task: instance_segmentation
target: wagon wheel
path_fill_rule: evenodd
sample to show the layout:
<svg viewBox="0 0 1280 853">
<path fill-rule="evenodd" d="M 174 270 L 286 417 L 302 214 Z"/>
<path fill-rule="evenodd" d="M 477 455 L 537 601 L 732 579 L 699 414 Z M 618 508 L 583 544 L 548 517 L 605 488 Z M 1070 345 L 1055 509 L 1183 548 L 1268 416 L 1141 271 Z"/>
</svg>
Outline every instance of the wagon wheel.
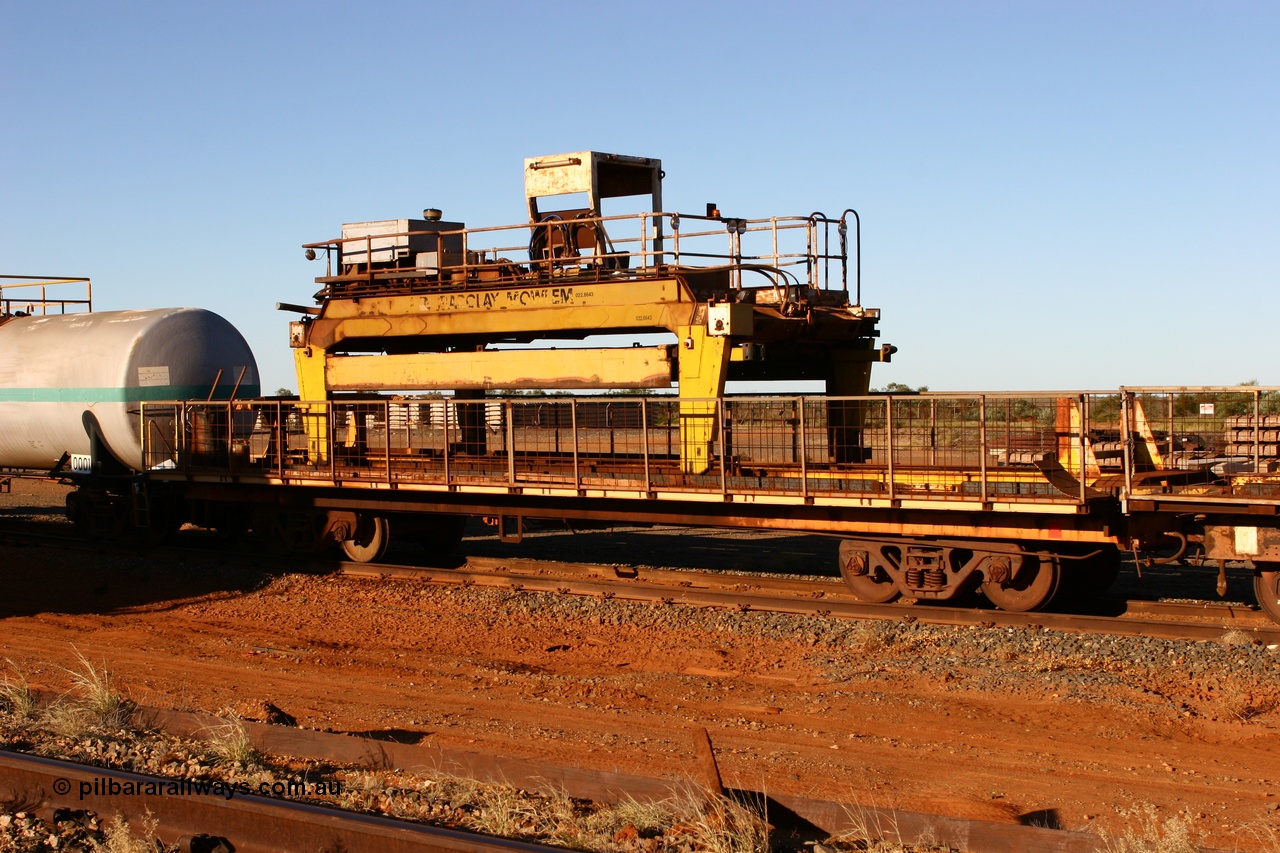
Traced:
<svg viewBox="0 0 1280 853">
<path fill-rule="evenodd" d="M 988 577 L 982 584 L 981 589 L 985 596 L 1000 609 L 1013 612 L 1027 612 L 1042 609 L 1052 600 L 1059 587 L 1061 572 L 1059 560 L 1051 555 L 1026 554 L 1022 556 L 1023 563 L 1015 578 Z"/>
<path fill-rule="evenodd" d="M 875 552 L 864 545 L 850 540 L 842 540 L 839 549 L 839 564 L 841 575 L 852 594 L 862 602 L 880 604 L 892 602 L 900 596 L 900 591 L 890 575 L 876 558 Z"/>
<path fill-rule="evenodd" d="M 353 538 L 345 540 L 340 545 L 348 558 L 355 562 L 365 563 L 377 561 L 385 554 L 390 540 L 390 528 L 387 518 L 373 516 L 361 516 Z"/>
<path fill-rule="evenodd" d="M 1254 592 L 1259 606 L 1264 613 L 1275 622 L 1280 623 L 1280 570 L 1275 563 L 1270 564 L 1261 564 L 1267 567 L 1259 570 L 1254 576 Z"/>
</svg>

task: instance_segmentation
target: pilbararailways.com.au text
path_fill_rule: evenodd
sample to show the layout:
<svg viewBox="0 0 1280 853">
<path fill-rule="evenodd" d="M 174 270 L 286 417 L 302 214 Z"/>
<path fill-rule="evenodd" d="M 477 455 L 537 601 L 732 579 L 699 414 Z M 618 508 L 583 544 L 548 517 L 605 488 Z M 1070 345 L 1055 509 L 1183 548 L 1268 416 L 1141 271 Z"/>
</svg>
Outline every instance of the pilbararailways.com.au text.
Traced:
<svg viewBox="0 0 1280 853">
<path fill-rule="evenodd" d="M 342 794 L 342 783 L 338 780 L 307 782 L 292 780 L 264 782 L 254 786 L 244 782 L 227 782 L 219 780 L 185 779 L 155 780 L 121 780 L 109 777 L 95 777 L 77 782 L 79 800 L 94 796 L 148 797 L 159 796 L 219 796 L 229 800 L 238 795 L 257 795 L 271 797 L 336 797 Z M 69 780 L 61 778 L 54 781 L 54 791 L 65 796 L 72 788 Z"/>
</svg>

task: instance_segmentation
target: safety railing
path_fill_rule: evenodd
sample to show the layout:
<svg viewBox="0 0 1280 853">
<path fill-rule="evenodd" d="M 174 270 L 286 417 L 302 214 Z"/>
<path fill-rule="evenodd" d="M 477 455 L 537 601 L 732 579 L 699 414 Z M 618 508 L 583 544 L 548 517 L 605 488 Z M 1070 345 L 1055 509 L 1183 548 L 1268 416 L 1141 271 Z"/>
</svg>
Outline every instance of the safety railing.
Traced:
<svg viewBox="0 0 1280 853">
<path fill-rule="evenodd" d="M 143 403 L 144 466 L 151 471 L 311 482 L 362 482 L 546 490 L 670 497 L 688 494 L 765 495 L 789 501 L 907 501 L 1086 504 L 1099 499 L 1154 494 L 1280 500 L 1280 389 L 1238 386 L 1202 389 L 1125 388 L 1118 392 L 1047 392 L 1039 394 L 879 395 L 851 398 L 780 396 L 685 400 L 669 395 L 627 398 L 610 396 L 300 402 L 262 401 Z M 709 441 L 711 450 L 694 465 L 691 445 Z"/>
<path fill-rule="evenodd" d="M 1280 388 L 1244 385 L 1204 388 L 1129 387 L 1122 389 L 1123 415 L 1132 438 L 1126 449 L 1130 455 L 1125 468 L 1129 489 L 1136 493 L 1169 490 L 1168 483 L 1185 483 L 1184 490 L 1218 494 L 1225 490 L 1232 495 L 1280 498 Z"/>
<path fill-rule="evenodd" d="M 853 228 L 853 303 L 860 304 L 860 227 L 856 212 L 848 209 L 834 219 L 817 212 L 808 216 L 753 219 L 657 212 L 608 217 L 549 213 L 537 223 L 471 229 L 390 231 L 306 244 L 310 258 L 323 251 L 329 261 L 326 276 L 320 279 L 335 294 L 358 296 L 402 286 L 458 290 L 490 288 L 504 283 L 563 280 L 604 280 L 655 274 L 668 268 L 723 270 L 726 289 L 757 288 L 776 291 L 784 303 L 794 288 L 850 290 L 849 229 Z"/>
<path fill-rule="evenodd" d="M 0 275 L 0 316 L 11 315 L 41 315 L 92 312 L 92 292 L 90 279 L 79 277 L 55 277 Z"/>
</svg>

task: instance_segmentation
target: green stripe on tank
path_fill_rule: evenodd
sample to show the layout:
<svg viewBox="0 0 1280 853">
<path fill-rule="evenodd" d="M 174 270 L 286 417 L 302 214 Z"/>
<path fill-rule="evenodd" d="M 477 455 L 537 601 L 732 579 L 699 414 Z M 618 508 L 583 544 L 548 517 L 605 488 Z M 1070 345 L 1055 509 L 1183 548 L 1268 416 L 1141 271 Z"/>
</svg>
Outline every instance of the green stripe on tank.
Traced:
<svg viewBox="0 0 1280 853">
<path fill-rule="evenodd" d="M 158 385 L 141 387 L 15 388 L 0 388 L 0 402 L 73 402 L 82 403 L 193 400 L 204 400 L 208 398 L 210 388 L 206 385 Z M 236 391 L 237 399 L 260 397 L 260 384 L 241 384 Z M 220 385 L 213 396 L 213 400 L 227 400 L 232 390 L 232 385 Z"/>
</svg>

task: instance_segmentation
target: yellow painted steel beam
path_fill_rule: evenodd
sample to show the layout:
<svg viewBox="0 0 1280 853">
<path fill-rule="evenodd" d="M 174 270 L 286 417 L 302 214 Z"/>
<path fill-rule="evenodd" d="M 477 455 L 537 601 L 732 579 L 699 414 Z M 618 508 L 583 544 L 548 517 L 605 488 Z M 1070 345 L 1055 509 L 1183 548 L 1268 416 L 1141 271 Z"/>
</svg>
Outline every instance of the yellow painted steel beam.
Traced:
<svg viewBox="0 0 1280 853">
<path fill-rule="evenodd" d="M 668 346 L 599 349 L 511 350 L 391 355 L 347 356 L 328 355 L 325 361 L 325 383 L 330 391 L 440 390 L 473 388 L 496 389 L 549 388 L 646 388 L 671 387 L 672 367 Z"/>
<path fill-rule="evenodd" d="M 328 397 L 325 382 L 325 351 L 317 347 L 302 347 L 294 350 L 295 369 L 299 385 L 299 400 L 304 401 L 325 401 Z"/>
<path fill-rule="evenodd" d="M 629 280 L 558 285 L 550 284 L 531 287 L 482 289 L 406 295 L 364 296 L 358 300 L 335 298 L 326 301 L 324 316 L 339 319 L 367 316 L 388 316 L 400 314 L 425 315 L 498 312 L 611 306 L 624 307 L 646 303 L 694 302 L 692 295 L 678 278 L 650 280 Z"/>
<path fill-rule="evenodd" d="M 1101 477 L 1100 468 L 1088 432 L 1084 429 L 1079 400 L 1060 396 L 1056 402 L 1055 428 L 1057 435 L 1058 457 L 1062 465 L 1072 476 L 1079 477 L 1083 465 L 1086 478 L 1091 482 Z"/>
<path fill-rule="evenodd" d="M 328 300 L 322 315 L 310 324 L 307 343 L 328 348 L 342 339 L 452 335 L 498 336 L 515 332 L 569 330 L 603 333 L 611 329 L 651 328 L 671 330 L 690 322 L 701 305 L 678 279 L 650 280 L 451 292 Z"/>
<path fill-rule="evenodd" d="M 328 393 L 325 383 L 325 354 L 323 350 L 312 347 L 294 349 L 295 368 L 299 386 L 299 399 L 304 402 L 311 401 L 320 402 L 328 400 Z M 324 405 L 303 407 L 304 430 L 307 436 L 307 458 L 313 464 L 322 464 L 328 457 L 328 407 Z"/>
<path fill-rule="evenodd" d="M 723 395 L 730 357 L 729 337 L 709 335 L 704 324 L 680 326 L 678 333 L 680 339 L 679 374 L 681 460 L 684 473 L 700 474 L 709 470 L 714 453 L 713 446 L 719 431 L 717 398 Z"/>
</svg>

